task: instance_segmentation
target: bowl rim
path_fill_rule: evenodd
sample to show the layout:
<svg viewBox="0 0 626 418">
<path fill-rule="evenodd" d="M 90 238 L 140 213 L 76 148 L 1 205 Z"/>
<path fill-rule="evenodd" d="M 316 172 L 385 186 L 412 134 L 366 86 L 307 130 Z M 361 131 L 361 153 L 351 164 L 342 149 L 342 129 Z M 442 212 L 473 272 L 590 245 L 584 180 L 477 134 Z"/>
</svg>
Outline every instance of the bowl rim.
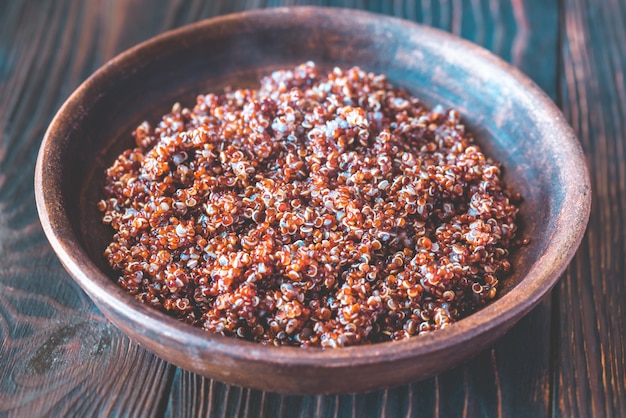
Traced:
<svg viewBox="0 0 626 418">
<path fill-rule="evenodd" d="M 57 255 L 70 274 L 98 305 L 104 305 L 143 327 L 142 332 L 148 331 L 181 341 L 199 351 L 242 360 L 269 363 L 279 366 L 312 366 L 332 368 L 379 363 L 383 354 L 386 362 L 415 358 L 452 346 L 456 346 L 486 333 L 509 321 L 516 321 L 538 304 L 557 282 L 580 244 L 589 218 L 591 199 L 591 188 L 588 170 L 583 151 L 573 131 L 560 111 L 548 96 L 528 78 L 517 69 L 478 45 L 441 30 L 398 18 L 352 9 L 309 6 L 297 6 L 254 10 L 214 17 L 162 33 L 122 52 L 99 68 L 74 91 L 57 112 L 46 131 L 38 154 L 35 171 L 35 194 L 38 213 L 44 232 Z M 542 103 L 541 108 L 532 110 L 558 132 L 561 149 L 575 164 L 576 169 L 567 173 L 577 183 L 567 182 L 563 206 L 578 209 L 557 220 L 551 241 L 560 245 L 549 245 L 528 271 L 526 278 L 492 303 L 447 328 L 444 332 L 433 332 L 405 340 L 333 349 L 302 349 L 294 347 L 274 347 L 209 333 L 193 326 L 189 326 L 153 308 L 139 302 L 129 295 L 95 265 L 81 246 L 64 209 L 60 174 L 52 169 L 63 166 L 57 155 L 64 139 L 57 134 L 68 128 L 62 119 L 79 108 L 91 90 L 131 62 L 139 51 L 154 51 L 165 42 L 184 38 L 205 27 L 221 24 L 231 24 L 248 19 L 262 17 L 275 20 L 279 14 L 305 14 L 310 13 L 325 14 L 364 21 L 385 20 L 443 45 L 455 44 L 467 51 L 462 58 L 476 65 L 487 66 L 499 76 L 510 78 L 527 90 L 527 97 Z"/>
</svg>

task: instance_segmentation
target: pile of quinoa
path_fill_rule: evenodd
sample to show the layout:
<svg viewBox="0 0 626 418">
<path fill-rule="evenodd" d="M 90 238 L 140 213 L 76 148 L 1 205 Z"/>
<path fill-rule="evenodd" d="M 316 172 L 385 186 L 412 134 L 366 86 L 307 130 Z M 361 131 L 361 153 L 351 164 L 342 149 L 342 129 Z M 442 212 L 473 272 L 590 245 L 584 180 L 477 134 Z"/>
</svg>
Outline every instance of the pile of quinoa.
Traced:
<svg viewBox="0 0 626 418">
<path fill-rule="evenodd" d="M 337 347 L 404 339 L 448 326 L 495 299 L 499 279 L 510 270 L 509 250 L 514 245 L 518 196 L 506 190 L 499 165 L 485 156 L 462 124 L 458 112 L 437 107 L 431 110 L 405 91 L 392 86 L 383 75 L 368 73 L 358 68 L 321 73 L 310 61 L 291 70 L 277 71 L 262 79 L 258 90 L 240 89 L 198 96 L 193 109 L 175 104 L 155 127 L 144 121 L 133 133 L 137 147 L 124 151 L 106 172 L 104 199 L 98 203 L 104 222 L 116 231 L 104 254 L 112 268 L 119 273 L 118 283 L 136 298 L 183 321 L 212 332 L 266 344 L 311 347 Z"/>
</svg>

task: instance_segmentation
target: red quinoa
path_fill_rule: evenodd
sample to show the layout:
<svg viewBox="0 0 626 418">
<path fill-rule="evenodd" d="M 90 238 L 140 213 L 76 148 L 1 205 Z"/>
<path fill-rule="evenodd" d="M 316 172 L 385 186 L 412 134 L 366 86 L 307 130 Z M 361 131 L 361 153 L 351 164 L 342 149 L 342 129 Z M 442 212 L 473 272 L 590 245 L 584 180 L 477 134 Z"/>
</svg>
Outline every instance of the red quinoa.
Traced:
<svg viewBox="0 0 626 418">
<path fill-rule="evenodd" d="M 426 109 L 420 100 L 389 84 L 384 75 L 367 73 L 357 68 L 320 75 L 312 62 L 264 77 L 258 90 L 228 90 L 223 94 L 200 95 L 191 110 L 176 104 L 154 128 L 145 121 L 133 132 L 137 147 L 123 152 L 106 172 L 105 197 L 99 204 L 105 222 L 116 231 L 104 255 L 119 274 L 119 284 L 138 299 L 181 320 L 212 332 L 272 345 L 337 347 L 401 339 L 442 328 L 482 307 L 496 296 L 498 281 L 511 268 L 507 258 L 514 241 L 517 198 L 507 191 L 498 164 L 487 158 L 466 131 L 456 110 Z"/>
</svg>

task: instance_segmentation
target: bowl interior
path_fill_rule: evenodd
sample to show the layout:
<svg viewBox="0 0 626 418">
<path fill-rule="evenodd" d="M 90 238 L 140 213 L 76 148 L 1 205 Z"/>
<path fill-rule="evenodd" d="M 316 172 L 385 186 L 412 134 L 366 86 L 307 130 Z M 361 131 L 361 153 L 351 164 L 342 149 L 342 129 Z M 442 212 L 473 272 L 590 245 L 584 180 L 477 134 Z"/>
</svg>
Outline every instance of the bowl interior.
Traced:
<svg viewBox="0 0 626 418">
<path fill-rule="evenodd" d="M 375 22 L 360 32 L 366 34 L 355 39 L 353 30 L 334 27 L 322 30 L 287 24 L 277 30 L 268 31 L 258 27 L 228 28 L 232 32 L 216 35 L 214 30 L 196 30 L 197 35 L 180 48 L 163 48 L 163 52 L 156 56 L 138 53 L 133 66 L 113 75 L 115 79 L 104 83 L 106 90 L 76 124 L 72 136 L 81 140 L 69 140 L 68 155 L 81 156 L 70 161 L 64 173 L 63 183 L 66 187 L 67 209 L 81 243 L 92 261 L 101 269 L 114 277 L 102 254 L 112 235 L 111 229 L 103 224 L 96 203 L 101 199 L 104 171 L 121 151 L 134 146 L 130 132 L 145 119 L 155 125 L 176 101 L 185 106 L 193 106 L 198 93 L 220 92 L 226 87 L 255 87 L 262 76 L 280 68 L 289 68 L 311 59 L 321 68 L 361 66 L 365 70 L 386 74 L 395 85 L 405 88 L 432 107 L 437 104 L 457 109 L 485 152 L 503 164 L 506 183 L 524 197 L 520 215 L 521 230 L 519 236 L 533 236 L 532 244 L 514 251 L 513 274 L 502 281 L 501 294 L 506 293 L 522 279 L 547 242 L 542 236 L 549 229 L 548 224 L 554 217 L 554 200 L 559 189 L 552 183 L 553 175 L 542 162 L 541 139 L 524 111 L 507 92 L 500 81 L 491 79 L 491 73 L 479 73 L 450 61 L 450 56 L 434 49 L 414 50 L 412 44 L 400 41 L 406 28 L 382 25 Z"/>
<path fill-rule="evenodd" d="M 96 283 L 92 289 L 105 287 L 103 280 L 115 281 L 116 276 L 107 265 L 103 252 L 112 235 L 111 229 L 101 223 L 101 214 L 95 205 L 102 197 L 104 171 L 121 151 L 133 146 L 132 130 L 145 119 L 155 124 L 176 102 L 192 107 L 198 93 L 221 92 L 224 87 L 254 87 L 263 74 L 311 60 L 322 68 L 359 66 L 365 70 L 386 74 L 392 83 L 405 88 L 431 106 L 438 104 L 457 109 L 487 155 L 503 163 L 506 183 L 525 198 L 520 211 L 521 236 L 531 238 L 531 243 L 516 250 L 512 257 L 513 273 L 501 282 L 499 299 L 479 313 L 460 321 L 457 336 L 464 332 L 461 324 L 469 322 L 483 333 L 498 328 L 499 335 L 542 297 L 555 283 L 582 236 L 588 211 L 588 181 L 580 147 L 556 108 L 538 88 L 515 70 L 481 49 L 442 32 L 395 19 L 351 11 L 305 8 L 275 10 L 226 17 L 189 26 L 157 38 L 130 50 L 108 63 L 77 90 L 60 111 L 48 132 L 40 155 L 38 180 L 42 185 L 42 207 L 51 224 L 47 233 L 62 242 L 60 255 L 66 266 L 80 260 L 84 266 L 90 263 L 107 274 L 84 278 Z M 579 209 L 572 208 L 572 192 L 582 199 Z M 124 293 L 121 303 L 131 305 L 139 303 Z M 359 355 L 350 360 L 372 362 L 374 358 Z M 183 333 L 193 334 L 190 326 L 179 324 Z M 416 338 L 406 356 L 420 345 Z M 306 358 L 308 354 L 299 351 L 293 358 Z M 365 353 L 369 348 L 355 348 L 354 353 Z M 563 212 L 579 211 L 563 219 Z M 555 245 L 565 245 L 560 254 Z M 157 315 L 159 322 L 170 319 Z"/>
</svg>

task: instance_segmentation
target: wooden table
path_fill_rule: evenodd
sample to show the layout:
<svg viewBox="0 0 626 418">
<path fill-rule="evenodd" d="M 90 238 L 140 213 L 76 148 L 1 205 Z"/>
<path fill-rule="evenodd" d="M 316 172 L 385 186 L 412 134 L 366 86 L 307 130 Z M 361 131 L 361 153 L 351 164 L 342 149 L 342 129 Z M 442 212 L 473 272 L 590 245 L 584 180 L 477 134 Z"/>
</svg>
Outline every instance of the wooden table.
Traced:
<svg viewBox="0 0 626 418">
<path fill-rule="evenodd" d="M 230 417 L 380 416 L 443 417 L 510 416 L 521 417 L 626 416 L 626 118 L 626 2 L 617 0 L 328 0 L 306 1 L 254 0 L 174 1 L 122 0 L 100 1 L 6 1 L 0 1 L 0 341 L 0 416 L 207 416 Z M 448 30 L 482 45 L 520 68 L 546 91 L 562 109 L 579 136 L 589 162 L 594 195 L 590 226 L 576 257 L 553 292 L 498 343 L 467 364 L 430 379 L 402 387 L 366 394 L 334 396 L 286 396 L 229 386 L 193 374 L 166 363 L 138 346 L 109 323 L 66 273 L 47 243 L 38 220 L 33 194 L 33 172 L 37 151 L 46 127 L 60 105 L 85 78 L 117 53 L 162 31 L 216 15 L 254 8 L 306 4 L 352 7 L 398 16 Z"/>
</svg>

